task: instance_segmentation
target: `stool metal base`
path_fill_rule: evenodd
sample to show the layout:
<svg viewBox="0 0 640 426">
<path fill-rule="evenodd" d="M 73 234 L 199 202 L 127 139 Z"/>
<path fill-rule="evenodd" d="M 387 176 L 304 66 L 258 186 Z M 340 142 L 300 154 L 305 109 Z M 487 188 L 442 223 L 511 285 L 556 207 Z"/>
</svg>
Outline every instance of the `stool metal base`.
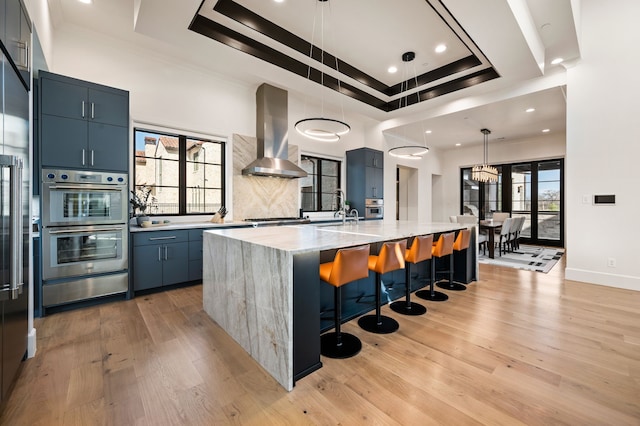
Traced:
<svg viewBox="0 0 640 426">
<path fill-rule="evenodd" d="M 348 358 L 354 356 L 360 352 L 362 345 L 360 339 L 352 334 L 341 332 L 341 344 L 338 346 L 337 339 L 338 333 L 334 332 L 330 332 L 321 335 L 321 354 L 326 357 L 340 359 Z"/>
<path fill-rule="evenodd" d="M 442 282 L 436 284 L 438 287 L 446 290 L 457 291 L 464 291 L 466 290 L 466 286 L 460 283 L 454 282 L 449 283 L 447 282 Z"/>
<path fill-rule="evenodd" d="M 409 304 L 405 301 L 398 301 L 391 303 L 390 308 L 394 311 L 401 314 L 406 315 L 416 316 L 426 314 L 427 310 L 424 306 L 414 302 L 409 302 Z"/>
<path fill-rule="evenodd" d="M 395 319 L 385 316 L 381 315 L 379 323 L 376 315 L 367 315 L 359 318 L 358 323 L 361 328 L 367 331 L 378 334 L 389 334 L 394 332 L 399 329 L 399 323 Z"/>
<path fill-rule="evenodd" d="M 433 295 L 430 290 L 420 290 L 415 293 L 416 296 L 422 299 L 436 302 L 440 302 L 448 300 L 448 295 L 445 294 L 441 292 L 435 291 L 434 290 Z"/>
</svg>

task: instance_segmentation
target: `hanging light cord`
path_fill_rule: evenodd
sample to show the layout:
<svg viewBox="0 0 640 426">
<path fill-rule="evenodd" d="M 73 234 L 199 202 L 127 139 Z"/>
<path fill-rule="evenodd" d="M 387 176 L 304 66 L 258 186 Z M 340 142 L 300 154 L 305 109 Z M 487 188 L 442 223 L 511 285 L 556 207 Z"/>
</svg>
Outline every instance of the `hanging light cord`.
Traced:
<svg viewBox="0 0 640 426">
<path fill-rule="evenodd" d="M 330 118 L 325 118 L 324 103 L 325 58 L 324 39 L 324 6 L 319 4 L 328 2 L 330 0 L 317 0 L 314 16 L 310 49 L 307 76 L 307 80 L 311 80 L 311 70 L 314 59 L 313 52 L 315 45 L 315 31 L 317 24 L 318 7 L 321 7 L 320 14 L 321 35 L 320 40 L 321 59 L 320 57 L 321 111 L 320 117 L 314 118 L 305 118 L 297 121 L 294 127 L 297 132 L 308 138 L 323 142 L 339 142 L 340 136 L 350 132 L 350 127 L 346 122 Z M 337 92 L 342 95 L 341 79 L 336 77 L 337 83 Z M 345 115 L 343 101 L 340 97 L 340 106 L 343 121 Z M 339 77 L 338 57 L 334 54 L 335 64 L 335 69 Z M 304 115 L 307 115 L 307 105 L 305 101 Z M 331 14 L 331 3 L 329 3 L 329 14 Z"/>
</svg>

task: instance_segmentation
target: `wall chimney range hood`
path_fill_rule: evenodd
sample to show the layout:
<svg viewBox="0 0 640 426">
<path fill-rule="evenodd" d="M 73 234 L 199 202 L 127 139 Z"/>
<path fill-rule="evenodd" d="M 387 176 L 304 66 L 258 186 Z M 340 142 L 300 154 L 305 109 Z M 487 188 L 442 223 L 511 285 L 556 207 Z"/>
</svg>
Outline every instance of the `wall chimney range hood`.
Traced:
<svg viewBox="0 0 640 426">
<path fill-rule="evenodd" d="M 262 83 L 256 91 L 256 115 L 257 159 L 241 171 L 243 175 L 267 176 L 285 178 L 299 178 L 307 176 L 307 172 L 288 160 L 288 106 L 287 91 Z"/>
</svg>

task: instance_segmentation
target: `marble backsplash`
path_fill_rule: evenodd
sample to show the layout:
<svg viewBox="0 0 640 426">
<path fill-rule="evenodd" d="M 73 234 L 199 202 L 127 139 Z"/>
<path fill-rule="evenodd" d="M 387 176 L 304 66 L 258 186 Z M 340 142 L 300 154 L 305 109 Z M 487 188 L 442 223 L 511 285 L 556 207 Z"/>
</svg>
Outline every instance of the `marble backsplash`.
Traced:
<svg viewBox="0 0 640 426">
<path fill-rule="evenodd" d="M 232 207 L 234 221 L 240 221 L 247 218 L 294 217 L 299 216 L 299 179 L 287 179 L 270 177 L 250 176 L 242 176 L 242 169 L 256 159 L 257 145 L 257 138 L 233 134 L 233 184 Z M 289 160 L 298 165 L 298 146 L 289 144 L 288 149 Z"/>
</svg>

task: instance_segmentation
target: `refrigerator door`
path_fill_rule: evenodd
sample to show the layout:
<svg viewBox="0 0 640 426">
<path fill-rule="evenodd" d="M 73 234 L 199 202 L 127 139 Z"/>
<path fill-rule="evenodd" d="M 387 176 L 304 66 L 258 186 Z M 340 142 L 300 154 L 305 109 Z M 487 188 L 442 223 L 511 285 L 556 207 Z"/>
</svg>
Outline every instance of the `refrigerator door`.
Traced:
<svg viewBox="0 0 640 426">
<path fill-rule="evenodd" d="M 0 161 L 9 163 L 8 167 L 2 167 L 2 182 L 0 186 L 0 229 L 2 233 L 1 250 L 2 248 L 1 262 L 3 290 L 0 295 L 2 310 L 2 337 L 1 342 L 2 382 L 0 398 L 3 402 L 27 351 L 28 319 L 28 271 L 29 259 L 28 252 L 29 230 L 29 189 L 28 181 L 30 174 L 28 169 L 29 95 L 15 70 L 2 54 L 0 72 L 2 76 L 2 123 L 2 144 L 0 148 Z M 22 170 L 20 164 L 25 166 Z"/>
</svg>

